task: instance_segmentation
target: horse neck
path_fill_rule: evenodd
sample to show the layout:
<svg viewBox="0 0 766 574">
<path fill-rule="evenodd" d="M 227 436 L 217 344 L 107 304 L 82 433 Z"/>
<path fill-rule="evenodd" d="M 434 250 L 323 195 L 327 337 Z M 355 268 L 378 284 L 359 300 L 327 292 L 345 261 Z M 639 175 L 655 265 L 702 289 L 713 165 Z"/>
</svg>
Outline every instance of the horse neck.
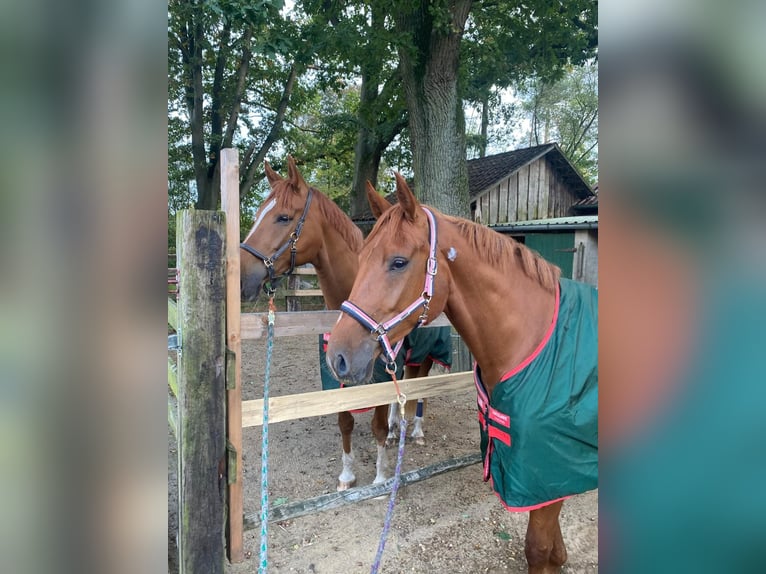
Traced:
<svg viewBox="0 0 766 574">
<path fill-rule="evenodd" d="M 490 393 L 502 375 L 515 367 L 531 354 L 543 339 L 552 321 L 556 296 L 545 288 L 536 280 L 529 277 L 519 266 L 514 256 L 510 253 L 511 261 L 506 268 L 483 261 L 459 232 L 446 222 L 439 222 L 440 244 L 445 251 L 454 246 L 458 256 L 452 261 L 447 261 L 452 283 L 444 311 L 473 354 L 482 371 L 482 378 Z"/>
<path fill-rule="evenodd" d="M 343 237 L 334 227 L 327 225 L 322 225 L 323 239 L 321 246 L 312 262 L 316 269 L 318 281 L 328 309 L 339 309 L 342 302 L 347 299 L 351 291 L 358 268 L 358 253 L 352 246 L 347 243 Z"/>
</svg>

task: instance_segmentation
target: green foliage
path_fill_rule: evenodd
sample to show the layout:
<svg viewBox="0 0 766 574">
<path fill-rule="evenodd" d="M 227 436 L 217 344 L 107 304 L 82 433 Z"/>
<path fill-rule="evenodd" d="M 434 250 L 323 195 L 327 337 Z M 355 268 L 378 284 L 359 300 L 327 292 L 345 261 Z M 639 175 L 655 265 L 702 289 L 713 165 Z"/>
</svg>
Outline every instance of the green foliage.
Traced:
<svg viewBox="0 0 766 574">
<path fill-rule="evenodd" d="M 461 54 L 463 84 L 465 88 L 465 100 L 481 102 L 486 91 L 510 87 L 533 75 L 547 81 L 559 79 L 567 66 L 580 65 L 594 56 L 597 48 L 597 3 L 590 0 L 572 0 L 565 2 L 550 0 L 529 0 L 522 5 L 510 5 L 506 2 L 476 2 L 467 26 Z"/>
<path fill-rule="evenodd" d="M 396 29 L 399 15 L 422 9 L 428 16 L 429 33 L 452 34 L 451 3 L 444 0 L 301 0 L 286 13 L 283 0 L 170 0 L 168 8 L 168 214 L 195 204 L 197 191 L 190 114 L 191 65 L 200 65 L 204 100 L 202 134 L 206 162 L 211 150 L 222 142 L 227 120 L 236 101 L 242 104 L 230 144 L 240 149 L 240 157 L 269 143 L 268 160 L 283 174 L 287 153 L 295 156 L 307 180 L 332 197 L 341 206 L 348 209 L 357 140 L 363 128 L 386 145 L 381 158 L 379 187 L 391 190 L 392 169 L 411 175 L 412 157 L 408 130 L 400 131 L 406 111 L 402 81 L 398 72 L 400 50 L 420 50 L 417 40 Z M 550 84 L 566 70 L 592 56 L 596 47 L 596 3 L 580 0 L 563 3 L 550 0 L 528 0 L 523 6 L 488 0 L 475 0 L 461 46 L 460 93 L 470 102 L 489 102 L 492 122 L 518 121 L 519 114 L 499 99 L 499 91 L 532 76 Z M 268 193 L 260 164 L 255 166 L 253 185 L 242 193 L 241 225 L 244 233 L 252 223 L 252 213 Z M 299 72 L 279 131 L 272 133 L 290 70 L 294 65 Z M 195 29 L 203 30 L 196 61 L 189 61 L 189 37 Z M 246 55 L 249 64 L 243 93 L 237 93 L 237 74 Z M 592 155 L 584 154 L 582 170 L 588 174 L 597 168 Z M 214 101 L 219 104 L 221 128 L 214 129 Z M 555 117 L 562 134 L 568 133 L 563 112 Z M 361 91 L 363 77 L 368 93 Z M 243 178 L 247 166 L 240 168 Z"/>
<path fill-rule="evenodd" d="M 539 78 L 531 78 L 524 83 L 520 93 L 522 100 L 521 113 L 530 121 L 530 135 L 529 142 L 534 145 L 556 140 L 565 154 L 579 170 L 590 184 L 595 184 L 598 180 L 598 66 L 596 61 L 582 66 L 570 68 L 560 80 L 553 82 L 547 82 Z"/>
</svg>

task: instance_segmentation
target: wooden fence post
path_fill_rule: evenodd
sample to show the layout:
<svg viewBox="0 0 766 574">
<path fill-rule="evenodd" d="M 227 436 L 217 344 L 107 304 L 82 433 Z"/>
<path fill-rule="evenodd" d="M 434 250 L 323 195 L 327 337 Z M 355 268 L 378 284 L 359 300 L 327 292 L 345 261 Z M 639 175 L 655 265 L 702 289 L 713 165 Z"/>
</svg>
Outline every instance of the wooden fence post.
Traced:
<svg viewBox="0 0 766 574">
<path fill-rule="evenodd" d="M 286 311 L 291 312 L 301 311 L 301 304 L 299 298 L 296 296 L 287 295 L 285 299 L 286 301 Z M 295 274 L 288 275 L 287 286 L 288 290 L 296 290 L 300 289 L 301 280 L 299 275 Z"/>
<path fill-rule="evenodd" d="M 240 282 L 240 214 L 238 149 L 222 149 L 220 163 L 222 207 L 226 215 L 226 343 L 230 358 L 227 364 L 227 389 L 226 393 L 227 411 L 227 431 L 228 445 L 231 450 L 227 466 L 228 484 L 227 543 L 229 560 L 233 563 L 242 562 L 244 558 L 244 532 L 243 528 L 244 512 L 242 453 L 241 345 L 240 322 L 241 307 Z"/>
<path fill-rule="evenodd" d="M 180 343 L 178 354 L 178 527 L 179 574 L 223 574 L 224 560 L 225 491 L 226 485 L 225 461 L 226 457 L 225 426 L 225 314 L 224 240 L 225 218 L 222 212 L 183 210 L 177 216 L 177 248 L 180 279 L 178 298 L 178 332 Z"/>
</svg>

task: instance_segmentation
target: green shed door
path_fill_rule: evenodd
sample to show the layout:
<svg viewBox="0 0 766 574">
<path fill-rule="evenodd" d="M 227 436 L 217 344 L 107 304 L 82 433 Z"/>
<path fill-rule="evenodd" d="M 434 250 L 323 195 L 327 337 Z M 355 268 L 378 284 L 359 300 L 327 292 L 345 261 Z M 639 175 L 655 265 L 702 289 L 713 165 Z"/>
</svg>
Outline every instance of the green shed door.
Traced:
<svg viewBox="0 0 766 574">
<path fill-rule="evenodd" d="M 562 277 L 571 279 L 573 274 L 574 249 L 574 232 L 561 232 L 557 233 L 530 233 L 526 234 L 525 242 L 528 247 L 538 252 L 547 260 L 560 267 L 562 272 Z"/>
</svg>

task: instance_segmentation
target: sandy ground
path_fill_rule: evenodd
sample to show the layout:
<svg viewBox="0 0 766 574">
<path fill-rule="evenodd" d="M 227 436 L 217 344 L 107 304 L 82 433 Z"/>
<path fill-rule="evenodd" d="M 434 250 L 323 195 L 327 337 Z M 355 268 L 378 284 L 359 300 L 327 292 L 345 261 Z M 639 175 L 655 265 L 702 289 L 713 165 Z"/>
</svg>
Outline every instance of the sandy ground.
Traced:
<svg viewBox="0 0 766 574">
<path fill-rule="evenodd" d="M 442 573 L 527 572 L 523 548 L 528 515 L 506 512 L 481 476 L 481 465 L 475 464 L 400 489 L 380 572 L 391 574 L 409 572 Z M 269 548 L 269 573 L 290 572 L 336 574 L 369 572 L 376 551 L 388 500 L 368 501 L 270 525 Z M 270 428 L 270 504 L 292 502 L 335 491 L 337 477 L 341 470 L 341 443 L 335 415 L 272 424 Z M 425 420 L 426 446 L 418 446 L 408 440 L 402 472 L 478 451 L 479 437 L 474 390 L 429 399 Z M 596 490 L 565 501 L 561 523 L 570 558 L 562 571 L 571 573 L 598 572 L 598 498 Z M 277 338 L 272 369 L 272 397 L 320 389 L 317 343 L 316 336 Z M 258 512 L 260 496 L 260 448 L 261 428 L 244 429 L 244 479 L 246 512 Z M 370 430 L 371 412 L 357 415 L 353 438 L 358 485 L 370 484 L 375 475 L 376 446 Z M 262 396 L 265 353 L 265 341 L 243 344 L 243 395 L 246 400 Z M 245 532 L 246 561 L 225 566 L 227 574 L 257 573 L 259 530 Z M 175 454 L 172 444 L 169 449 L 169 571 L 174 571 L 175 491 L 176 487 Z M 396 448 L 390 448 L 390 469 L 394 468 Z"/>
</svg>

